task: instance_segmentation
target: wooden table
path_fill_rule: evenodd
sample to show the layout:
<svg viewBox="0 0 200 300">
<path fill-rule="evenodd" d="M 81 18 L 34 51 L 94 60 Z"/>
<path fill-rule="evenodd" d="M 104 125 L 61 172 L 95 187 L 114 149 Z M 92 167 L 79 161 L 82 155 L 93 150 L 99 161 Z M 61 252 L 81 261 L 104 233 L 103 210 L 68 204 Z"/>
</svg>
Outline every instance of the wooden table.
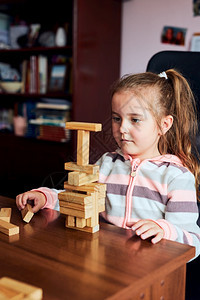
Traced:
<svg viewBox="0 0 200 300">
<path fill-rule="evenodd" d="M 9 237 L 0 232 L 0 277 L 7 276 L 42 288 L 44 295 L 43 299 L 96 299 L 126 299 L 180 300 L 184 299 L 185 291 L 186 262 L 194 256 L 195 248 L 175 242 L 164 240 L 154 245 L 135 236 L 131 230 L 126 230 L 109 224 L 101 223 L 99 232 L 92 234 L 65 228 L 65 216 L 53 210 L 45 209 L 38 212 L 28 224 L 22 221 L 21 214 L 16 207 L 14 200 L 0 196 L 0 207 L 12 207 L 12 213 L 11 222 L 20 227 L 20 234 Z"/>
</svg>

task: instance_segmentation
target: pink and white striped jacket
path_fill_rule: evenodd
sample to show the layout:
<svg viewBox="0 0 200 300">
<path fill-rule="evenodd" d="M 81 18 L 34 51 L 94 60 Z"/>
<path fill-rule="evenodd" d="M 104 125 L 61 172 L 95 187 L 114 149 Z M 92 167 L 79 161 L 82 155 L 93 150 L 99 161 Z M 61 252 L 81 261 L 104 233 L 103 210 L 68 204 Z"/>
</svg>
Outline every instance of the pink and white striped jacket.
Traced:
<svg viewBox="0 0 200 300">
<path fill-rule="evenodd" d="M 107 184 L 106 208 L 102 215 L 106 220 L 120 227 L 126 228 L 126 222 L 135 222 L 141 219 L 151 219 L 158 223 L 164 230 L 164 238 L 183 243 L 192 245 L 196 247 L 196 258 L 200 253 L 200 229 L 197 224 L 197 220 L 199 215 L 196 196 L 195 181 L 194 175 L 186 168 L 182 164 L 178 157 L 171 155 L 162 155 L 155 158 L 143 160 L 141 163 L 138 159 L 133 159 L 129 156 L 125 157 L 120 151 L 106 153 L 99 159 L 97 163 L 100 167 L 100 174 L 99 181 Z M 46 195 L 47 201 L 45 207 L 50 208 L 59 209 L 58 197 L 57 196 L 58 190 L 45 188 L 37 189 Z"/>
</svg>

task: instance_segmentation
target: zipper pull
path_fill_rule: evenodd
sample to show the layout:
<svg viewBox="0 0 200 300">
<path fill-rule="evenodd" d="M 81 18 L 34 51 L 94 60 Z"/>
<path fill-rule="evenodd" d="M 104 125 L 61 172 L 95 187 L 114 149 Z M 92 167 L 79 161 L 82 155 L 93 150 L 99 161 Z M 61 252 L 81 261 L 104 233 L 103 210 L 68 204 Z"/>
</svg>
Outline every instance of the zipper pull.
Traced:
<svg viewBox="0 0 200 300">
<path fill-rule="evenodd" d="M 136 171 L 140 162 L 140 160 L 139 159 L 135 159 L 132 164 L 132 168 L 130 176 L 134 178 L 136 175 Z"/>
<path fill-rule="evenodd" d="M 132 176 L 130 177 L 135 177 L 136 175 L 136 171 L 132 171 L 130 175 Z"/>
</svg>

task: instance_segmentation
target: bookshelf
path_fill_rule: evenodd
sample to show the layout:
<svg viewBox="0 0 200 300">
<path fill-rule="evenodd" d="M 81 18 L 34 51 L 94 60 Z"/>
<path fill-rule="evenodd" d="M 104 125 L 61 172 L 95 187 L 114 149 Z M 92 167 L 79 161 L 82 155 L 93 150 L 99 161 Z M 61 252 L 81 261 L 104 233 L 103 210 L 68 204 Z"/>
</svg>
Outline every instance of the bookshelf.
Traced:
<svg viewBox="0 0 200 300">
<path fill-rule="evenodd" d="M 0 13 L 9 14 L 13 19 L 20 18 L 26 20 L 27 24 L 40 23 L 44 31 L 55 30 L 64 24 L 68 23 L 67 42 L 65 46 L 48 46 L 35 45 L 31 47 L 21 47 L 17 49 L 0 49 L 0 62 L 8 63 L 19 69 L 25 60 L 29 60 L 31 56 L 37 57 L 41 55 L 48 57 L 48 63 L 53 56 L 65 56 L 71 59 L 70 83 L 66 80 L 64 88 L 56 90 L 48 89 L 43 93 L 38 90 L 24 90 L 20 92 L 10 93 L 4 91 L 0 93 L 0 109 L 7 109 L 19 107 L 23 103 L 27 103 L 31 99 L 32 104 L 40 102 L 42 97 L 54 100 L 59 99 L 71 101 L 70 118 L 75 121 L 103 123 L 103 132 L 91 136 L 91 163 L 94 163 L 99 156 L 106 151 L 113 150 L 114 145 L 111 137 L 110 124 L 110 100 L 109 89 L 111 84 L 119 77 L 120 57 L 121 13 L 121 0 L 101 0 L 101 4 L 96 0 L 68 0 L 63 7 L 63 1 L 59 0 L 48 5 L 38 0 L 9 0 L 0 2 Z M 0 175 L 1 186 L 0 193 L 12 197 L 21 192 L 43 185 L 52 187 L 61 188 L 63 184 L 59 184 L 66 175 L 63 171 L 64 162 L 73 160 L 76 156 L 76 147 L 75 143 L 76 137 L 72 135 L 69 140 L 62 142 L 41 139 L 30 137 L 18 136 L 7 130 L 0 130 L 1 145 L 0 150 L 0 162 L 1 166 Z M 66 89 L 66 81 L 68 86 Z"/>
</svg>

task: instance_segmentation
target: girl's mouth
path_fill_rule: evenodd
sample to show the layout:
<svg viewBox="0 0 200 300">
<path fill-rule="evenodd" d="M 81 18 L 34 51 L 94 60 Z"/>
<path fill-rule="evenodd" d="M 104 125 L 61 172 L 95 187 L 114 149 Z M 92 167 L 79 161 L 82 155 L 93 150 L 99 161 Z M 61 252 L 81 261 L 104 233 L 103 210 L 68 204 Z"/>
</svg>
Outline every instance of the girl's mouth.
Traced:
<svg viewBox="0 0 200 300">
<path fill-rule="evenodd" d="M 122 139 L 121 138 L 121 142 L 132 142 L 132 140 Z"/>
</svg>

